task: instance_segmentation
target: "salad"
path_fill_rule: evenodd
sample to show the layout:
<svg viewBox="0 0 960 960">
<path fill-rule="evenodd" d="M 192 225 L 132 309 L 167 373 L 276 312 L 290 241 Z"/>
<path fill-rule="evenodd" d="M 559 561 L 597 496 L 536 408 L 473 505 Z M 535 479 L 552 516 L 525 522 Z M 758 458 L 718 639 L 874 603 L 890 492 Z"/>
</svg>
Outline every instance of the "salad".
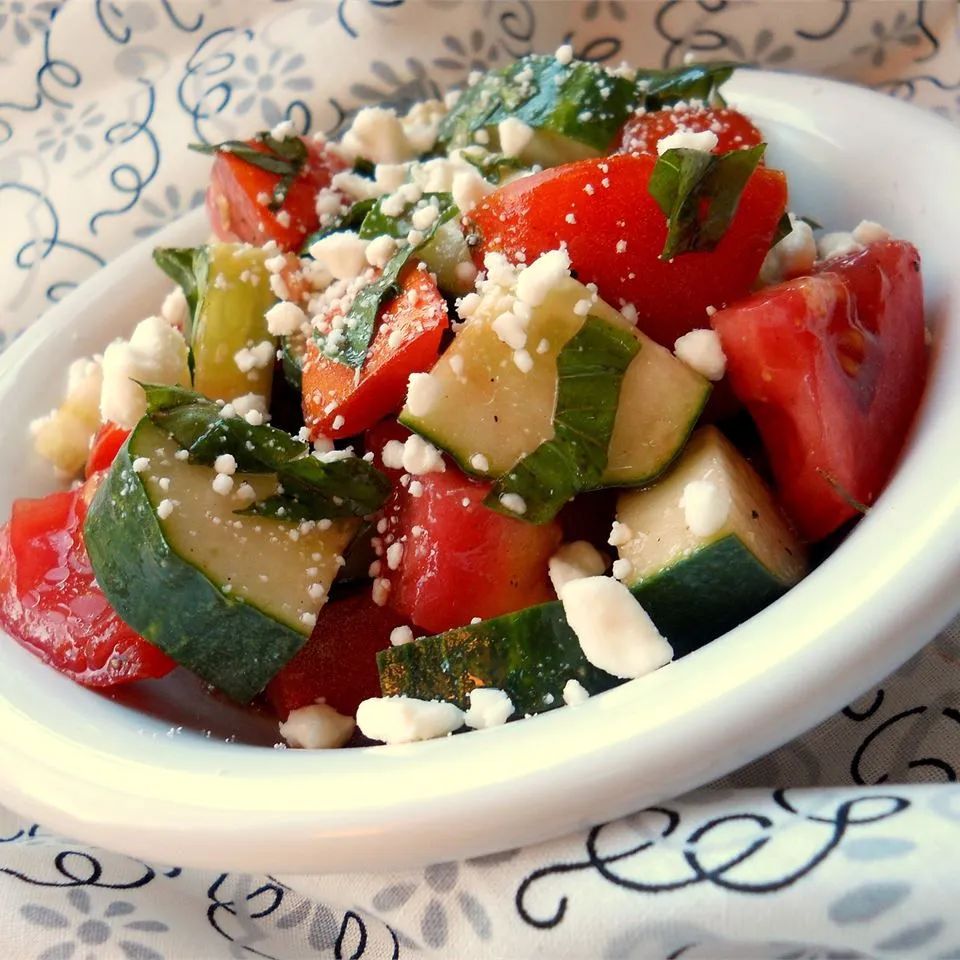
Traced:
<svg viewBox="0 0 960 960">
<path fill-rule="evenodd" d="M 472 78 L 464 89 L 398 113 L 382 106 L 361 109 L 338 140 L 300 135 L 288 120 L 245 141 L 190 145 L 213 158 L 206 204 L 215 240 L 193 248 L 157 248 L 153 259 L 177 284 L 158 310 L 96 356 L 71 365 L 61 406 L 31 425 L 35 448 L 71 486 L 41 499 L 18 500 L 0 534 L 0 622 L 13 639 L 78 683 L 97 688 L 157 680 L 179 666 L 199 676 L 215 695 L 275 710 L 286 745 L 311 748 L 422 740 L 569 707 L 690 653 L 761 610 L 796 584 L 882 492 L 920 399 L 927 364 L 919 254 L 871 220 L 833 234 L 789 210 L 787 176 L 766 163 L 763 131 L 721 98 L 730 63 L 646 72 L 579 61 L 564 47 Z"/>
</svg>

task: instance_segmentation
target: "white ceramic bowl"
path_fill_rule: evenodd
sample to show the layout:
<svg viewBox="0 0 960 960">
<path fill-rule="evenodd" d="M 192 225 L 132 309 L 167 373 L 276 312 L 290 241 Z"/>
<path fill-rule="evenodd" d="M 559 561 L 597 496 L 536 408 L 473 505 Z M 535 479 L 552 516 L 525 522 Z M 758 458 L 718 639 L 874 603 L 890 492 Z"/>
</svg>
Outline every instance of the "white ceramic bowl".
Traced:
<svg viewBox="0 0 960 960">
<path fill-rule="evenodd" d="M 789 594 L 747 623 L 689 657 L 574 708 L 458 738 L 412 745 L 322 753 L 272 750 L 185 733 L 167 735 L 178 706 L 165 718 L 138 712 L 74 685 L 9 641 L 0 643 L 0 801 L 70 836 L 147 858 L 199 867 L 277 872 L 305 872 L 400 868 L 522 845 L 614 817 L 702 784 L 762 754 L 820 720 L 885 675 L 925 643 L 960 605 L 960 275 L 955 266 L 960 243 L 960 133 L 934 116 L 870 92 L 816 79 L 741 72 L 729 86 L 730 99 L 757 119 L 770 139 L 769 163 L 789 171 L 793 208 L 837 229 L 869 216 L 915 242 L 922 252 L 929 318 L 935 329 L 931 383 L 901 465 L 882 498 L 838 551 Z M 69 360 L 93 352 L 155 308 L 169 284 L 149 263 L 153 244 L 193 243 L 206 233 L 199 211 L 116 261 L 48 314 L 0 359 L 3 469 L 0 479 L 0 515 L 7 516 L 12 498 L 41 492 L 53 483 L 31 451 L 25 424 L 56 401 Z"/>
</svg>

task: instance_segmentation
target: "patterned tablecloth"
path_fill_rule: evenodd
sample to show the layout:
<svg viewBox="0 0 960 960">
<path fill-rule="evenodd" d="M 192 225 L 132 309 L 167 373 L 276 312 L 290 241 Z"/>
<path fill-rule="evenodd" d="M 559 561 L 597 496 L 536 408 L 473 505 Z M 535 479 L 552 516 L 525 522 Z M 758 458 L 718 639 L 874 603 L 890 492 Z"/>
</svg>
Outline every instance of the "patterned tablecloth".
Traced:
<svg viewBox="0 0 960 960">
<path fill-rule="evenodd" d="M 805 736 L 708 788 L 617 822 L 536 847 L 395 875 L 268 877 L 186 871 L 90 849 L 0 810 L 0 956 L 41 960 L 258 956 L 275 957 L 677 958 L 960 957 L 960 921 L 954 904 L 960 839 L 960 676 L 960 628 L 955 624 L 893 676 Z M 114 255 L 201 202 L 208 160 L 184 150 L 186 141 L 243 135 L 289 116 L 302 129 L 333 129 L 357 104 L 424 97 L 462 82 L 469 71 L 570 41 L 580 56 L 661 65 L 717 57 L 856 80 L 960 120 L 960 9 L 955 2 L 723 2 L 540 2 L 473 0 L 366 0 L 259 2 L 232 0 L 0 0 L 0 347 Z"/>
</svg>

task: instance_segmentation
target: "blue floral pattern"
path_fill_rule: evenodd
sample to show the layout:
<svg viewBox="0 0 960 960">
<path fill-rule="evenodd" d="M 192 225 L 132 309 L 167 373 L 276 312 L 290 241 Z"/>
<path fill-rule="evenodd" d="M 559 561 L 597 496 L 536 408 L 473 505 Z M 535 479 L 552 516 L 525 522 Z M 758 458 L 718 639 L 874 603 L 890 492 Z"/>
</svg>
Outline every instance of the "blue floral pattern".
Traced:
<svg viewBox="0 0 960 960">
<path fill-rule="evenodd" d="M 384 877 L 282 878 L 178 870 L 84 848 L 0 810 L 0 955 L 55 960 L 113 957 L 147 960 L 187 956 L 338 957 L 752 957 L 960 957 L 960 926 L 950 897 L 960 848 L 959 702 L 940 665 L 960 659 L 960 636 L 955 629 L 881 685 L 812 732 L 700 793 L 549 844 Z M 940 0 L 862 4 L 829 0 L 779 6 L 692 0 L 641 3 L 607 0 L 544 4 L 525 0 L 280 0 L 258 4 L 219 0 L 0 0 L 0 350 L 46 309 L 129 245 L 202 203 L 208 162 L 183 148 L 190 141 L 216 142 L 290 119 L 301 132 L 333 131 L 360 106 L 374 102 L 410 103 L 463 83 L 469 73 L 568 41 L 583 58 L 672 66 L 689 59 L 727 59 L 856 79 L 960 121 L 960 38 L 957 3 Z M 819 789 L 772 790 L 780 783 Z"/>
</svg>

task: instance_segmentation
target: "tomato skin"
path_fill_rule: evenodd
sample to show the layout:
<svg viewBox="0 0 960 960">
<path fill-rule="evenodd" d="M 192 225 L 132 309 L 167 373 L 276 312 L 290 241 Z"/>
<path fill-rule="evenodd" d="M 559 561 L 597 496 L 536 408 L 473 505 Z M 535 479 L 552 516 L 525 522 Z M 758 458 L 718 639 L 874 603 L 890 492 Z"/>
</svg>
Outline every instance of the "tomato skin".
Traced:
<svg viewBox="0 0 960 960">
<path fill-rule="evenodd" d="M 372 599 L 371 588 L 368 582 L 347 595 L 329 601 L 320 611 L 316 625 L 307 643 L 270 683 L 265 692 L 266 698 L 280 717 L 285 721 L 290 711 L 322 700 L 344 715 L 354 715 L 360 702 L 381 693 L 375 653 L 390 647 L 390 631 L 406 622 L 390 608 L 377 606 Z"/>
<path fill-rule="evenodd" d="M 745 188 L 731 225 L 714 250 L 679 255 L 669 262 L 658 259 L 666 238 L 667 220 L 647 190 L 656 159 L 649 155 L 621 154 L 598 160 L 588 160 L 559 166 L 505 185 L 481 202 L 467 218 L 467 225 L 481 237 L 473 253 L 479 268 L 487 251 L 501 251 L 514 261 L 521 252 L 528 264 L 544 252 L 566 244 L 577 279 L 597 284 L 600 297 L 615 307 L 629 302 L 637 308 L 639 328 L 671 350 L 676 339 L 693 328 L 705 326 L 707 306 L 721 307 L 747 294 L 755 280 L 787 203 L 786 179 L 781 172 L 762 167 L 755 170 Z M 619 242 L 626 241 L 626 248 L 618 252 Z"/>
<path fill-rule="evenodd" d="M 355 370 L 323 355 L 312 337 L 308 341 L 302 377 L 304 419 L 313 437 L 321 436 L 337 438 L 356 435 L 391 413 L 399 411 L 405 401 L 408 378 L 411 373 L 429 371 L 438 357 L 441 339 L 449 323 L 446 304 L 428 271 L 413 268 L 404 273 L 400 278 L 401 293 L 381 309 L 378 327 L 358 380 Z M 416 300 L 412 304 L 408 297 L 415 294 Z M 325 410 L 333 402 L 332 410 Z"/>
<path fill-rule="evenodd" d="M 731 108 L 716 108 L 689 105 L 637 114 L 627 120 L 622 130 L 617 152 L 626 153 L 657 154 L 657 141 L 678 131 L 693 132 L 713 131 L 719 140 L 712 152 L 718 154 L 757 145 L 763 142 L 763 136 L 757 127 L 743 114 Z"/>
<path fill-rule="evenodd" d="M 711 318 L 726 353 L 730 382 L 755 421 L 766 448 L 782 503 L 803 537 L 811 541 L 820 540 L 858 512 L 849 498 L 868 505 L 879 495 L 893 467 L 922 394 L 926 369 L 920 256 L 910 243 L 884 240 L 861 251 L 821 263 L 813 277 L 795 279 L 767 289 Z"/>
<path fill-rule="evenodd" d="M 174 662 L 124 624 L 112 609 L 97 585 L 82 538 L 83 520 L 96 478 L 74 491 L 52 494 L 40 500 L 19 500 L 14 503 L 11 520 L 0 529 L 0 624 L 12 637 L 46 663 L 87 687 L 108 687 L 142 679 L 162 677 L 175 667 Z"/>
<path fill-rule="evenodd" d="M 299 250 L 305 238 L 318 228 L 319 221 L 315 206 L 318 192 L 329 185 L 334 174 L 347 168 L 346 162 L 323 145 L 308 138 L 303 141 L 307 147 L 308 158 L 301 171 L 290 187 L 280 211 L 272 211 L 256 199 L 265 193 L 272 197 L 273 191 L 281 179 L 280 175 L 263 170 L 227 152 L 218 152 L 213 163 L 206 199 L 206 205 L 212 229 L 219 239 L 226 241 L 238 240 L 260 246 L 273 239 L 283 251 Z M 267 152 L 267 148 L 254 138 L 246 143 L 260 152 Z"/>
<path fill-rule="evenodd" d="M 88 479 L 95 474 L 110 467 L 131 431 L 109 420 L 102 425 L 93 440 L 84 475 Z"/>
<path fill-rule="evenodd" d="M 489 619 L 552 599 L 553 595 L 547 572 L 547 563 L 562 539 L 558 522 L 537 526 L 499 514 L 482 505 L 491 485 L 467 477 L 448 462 L 445 471 L 412 478 L 422 485 L 422 496 L 411 496 L 409 487 L 397 486 L 385 512 L 388 522 L 387 540 L 391 536 L 405 544 L 403 554 L 396 571 L 383 562 L 380 575 L 390 580 L 389 605 L 412 623 L 434 634 L 467 623 L 473 618 Z"/>
</svg>

